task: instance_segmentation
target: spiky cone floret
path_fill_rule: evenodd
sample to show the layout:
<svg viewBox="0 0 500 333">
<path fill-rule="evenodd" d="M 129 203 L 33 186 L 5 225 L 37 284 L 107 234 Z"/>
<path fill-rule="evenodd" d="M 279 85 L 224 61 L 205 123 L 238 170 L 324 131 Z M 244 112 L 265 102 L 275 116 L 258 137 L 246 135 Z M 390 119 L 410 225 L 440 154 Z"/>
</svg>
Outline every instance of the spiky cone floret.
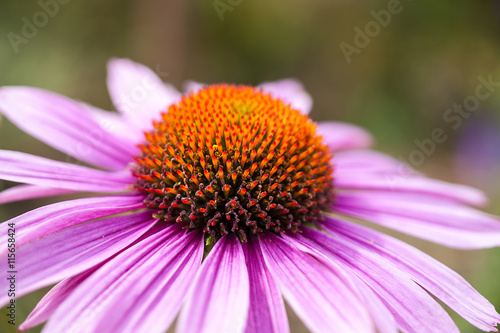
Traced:
<svg viewBox="0 0 500 333">
<path fill-rule="evenodd" d="M 162 115 L 162 121 L 154 121 L 154 130 L 145 133 L 146 143 L 140 146 L 143 154 L 135 160 L 138 164 L 134 173 L 138 180 L 136 185 L 139 190 L 149 194 L 144 202 L 147 207 L 159 209 L 157 215 L 165 220 L 184 224 L 184 228 L 200 228 L 216 240 L 224 235 L 235 231 L 243 242 L 249 233 L 256 234 L 266 230 L 277 233 L 287 230 L 297 231 L 301 225 L 314 223 L 331 201 L 333 196 L 331 157 L 320 136 L 316 135 L 316 125 L 308 117 L 257 89 L 245 86 L 223 85 L 213 85 L 184 97 L 178 104 L 170 106 Z"/>
</svg>

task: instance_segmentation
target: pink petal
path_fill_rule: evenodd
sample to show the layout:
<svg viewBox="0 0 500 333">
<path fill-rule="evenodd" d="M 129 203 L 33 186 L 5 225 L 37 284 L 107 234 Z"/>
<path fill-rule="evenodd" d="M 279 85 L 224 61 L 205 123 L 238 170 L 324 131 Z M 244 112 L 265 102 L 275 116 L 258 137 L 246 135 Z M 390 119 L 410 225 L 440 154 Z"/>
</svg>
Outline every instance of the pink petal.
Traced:
<svg viewBox="0 0 500 333">
<path fill-rule="evenodd" d="M 292 108 L 297 109 L 307 116 L 312 108 L 313 102 L 311 97 L 305 90 L 302 84 L 298 81 L 294 79 L 282 79 L 282 80 L 271 82 L 266 82 L 259 85 L 264 91 L 272 95 L 273 97 L 278 98 L 285 102 L 285 104 L 290 104 Z"/>
<path fill-rule="evenodd" d="M 392 193 L 361 191 L 345 193 L 339 192 L 336 196 L 336 201 L 332 209 L 336 212 L 373 222 L 414 236 L 452 247 L 466 249 L 473 249 L 500 246 L 500 220 L 496 217 L 443 198 L 403 193 Z"/>
<path fill-rule="evenodd" d="M 163 333 L 166 328 L 170 326 L 177 315 L 200 266 L 204 248 L 202 237 L 196 237 L 196 231 L 188 234 L 180 243 L 190 241 L 185 247 L 181 247 L 179 243 L 173 245 L 179 246 L 177 256 L 170 262 L 168 267 L 164 267 L 162 274 L 137 301 L 134 300 L 135 307 L 131 309 L 128 316 L 121 321 L 121 325 L 115 330 L 125 332 L 129 331 L 150 333 L 153 332 Z M 165 259 L 159 258 L 155 266 L 165 265 Z"/>
<path fill-rule="evenodd" d="M 176 225 L 160 229 L 128 248 L 105 264 L 79 286 L 57 310 L 47 325 L 45 330 L 57 332 L 62 331 L 109 332 L 165 332 L 175 318 L 200 264 L 203 253 L 202 235 L 198 232 L 187 233 Z"/>
<path fill-rule="evenodd" d="M 495 331 L 495 327 L 500 321 L 500 315 L 496 312 L 494 307 L 467 282 L 461 276 L 433 258 L 406 243 L 384 234 L 346 221 L 326 217 L 324 227 L 335 235 L 341 234 L 352 239 L 358 246 L 362 247 L 375 254 L 381 256 L 395 264 L 399 269 L 407 274 L 418 284 L 449 307 L 478 328 L 485 331 Z"/>
<path fill-rule="evenodd" d="M 100 266 L 96 266 L 69 278 L 63 280 L 50 290 L 40 301 L 24 322 L 19 326 L 19 330 L 24 331 L 36 326 L 48 320 L 65 299 L 69 297 L 77 287 L 95 271 Z"/>
<path fill-rule="evenodd" d="M 449 183 L 424 177 L 417 173 L 412 173 L 410 168 L 395 160 L 391 164 L 389 156 L 384 160 L 381 154 L 375 154 L 369 151 L 363 152 L 358 152 L 353 153 L 349 152 L 336 154 L 334 158 L 335 170 L 335 184 L 336 188 L 353 189 L 382 190 L 383 191 L 396 192 L 419 193 L 433 195 L 452 199 L 473 205 L 484 205 L 487 201 L 486 197 L 481 191 L 467 186 Z M 371 163 L 359 164 L 363 159 L 367 161 L 374 159 Z"/>
<path fill-rule="evenodd" d="M 315 257 L 298 249 L 282 239 L 272 234 L 264 236 L 259 236 L 259 241 L 266 264 L 272 274 L 275 278 L 285 298 L 296 313 L 310 330 L 316 332 L 373 332 L 370 318 L 358 297 L 354 294 L 347 281 L 344 273 L 337 270 L 333 271 L 332 266 L 328 266 Z"/>
<path fill-rule="evenodd" d="M 191 333 L 206 332 L 211 333 L 242 331 L 246 325 L 249 306 L 249 284 L 247 268 L 245 262 L 245 258 L 241 244 L 235 234 L 230 234 L 223 237 L 218 241 L 205 260 L 195 279 L 191 282 L 193 286 L 188 296 L 178 319 L 176 332 Z"/>
<path fill-rule="evenodd" d="M 16 246 L 19 247 L 55 232 L 68 228 L 77 224 L 112 215 L 131 211 L 144 208 L 142 202 L 143 196 L 127 196 L 98 197 L 79 199 L 57 203 L 45 206 L 26 213 L 0 224 L 0 255 L 5 255 L 8 249 L 7 244 L 8 224 L 14 224 L 16 231 Z"/>
<path fill-rule="evenodd" d="M 0 150 L 0 179 L 23 183 L 76 191 L 101 192 L 121 192 L 131 190 L 130 185 L 135 183 L 135 179 L 128 171 L 114 172 L 110 172 L 92 169 L 86 167 L 52 160 L 19 152 Z"/>
<path fill-rule="evenodd" d="M 194 81 L 186 81 L 183 86 L 186 94 L 195 93 L 196 93 L 205 86 L 205 84 Z"/>
<path fill-rule="evenodd" d="M 138 143 L 144 140 L 143 132 L 133 124 L 128 121 L 122 114 L 115 112 L 109 111 L 105 111 L 90 105 L 81 103 L 85 109 L 90 115 L 100 126 L 121 139 Z"/>
<path fill-rule="evenodd" d="M 397 324 L 391 311 L 382 301 L 379 295 L 368 286 L 361 278 L 350 275 L 350 287 L 360 296 L 362 303 L 366 308 L 370 315 L 376 328 L 378 333 L 395 333 L 399 332 Z M 314 256 L 325 257 L 318 252 L 313 248 L 308 248 L 304 251 Z M 336 264 L 331 266 L 332 270 L 337 271 L 340 269 L 348 271 L 350 269 L 346 267 L 339 267 L 338 260 L 334 260 Z M 299 247 L 302 247 L 300 243 Z"/>
<path fill-rule="evenodd" d="M 400 329 L 405 332 L 458 332 L 458 329 L 445 310 L 435 301 L 419 286 L 412 281 L 409 276 L 399 270 L 395 265 L 381 257 L 359 246 L 348 239 L 336 234 L 332 237 L 322 232 L 308 228 L 303 228 L 303 235 L 294 235 L 298 240 L 312 249 L 329 257 L 333 262 L 345 265 L 346 269 L 352 270 L 359 278 L 359 283 L 366 283 L 380 298 L 393 315 Z"/>
<path fill-rule="evenodd" d="M 357 290 L 363 300 L 363 302 L 369 312 L 372 319 L 377 329 L 377 333 L 399 333 L 398 327 L 395 320 L 393 315 L 390 309 L 388 309 L 377 294 L 368 286 L 360 279 L 356 284 Z"/>
<path fill-rule="evenodd" d="M 74 191 L 63 189 L 53 188 L 34 185 L 18 185 L 3 191 L 0 191 L 0 204 L 3 204 L 17 201 L 47 197 L 71 193 Z"/>
<path fill-rule="evenodd" d="M 344 150 L 367 148 L 373 144 L 373 138 L 368 132 L 361 128 L 347 123 L 337 122 L 322 122 L 317 124 L 317 134 L 323 136 L 323 140 L 328 146 L 331 151 L 336 152 Z"/>
<path fill-rule="evenodd" d="M 283 300 L 278 286 L 265 264 L 260 246 L 257 241 L 249 240 L 244 248 L 249 276 L 250 290 L 250 307 L 245 333 L 272 332 L 290 332 L 286 311 Z"/>
<path fill-rule="evenodd" d="M 111 59 L 108 64 L 108 77 L 107 82 L 109 91 L 114 104 L 118 111 L 122 113 L 131 124 L 142 130 L 152 129 L 152 120 L 160 118 L 160 112 L 167 110 L 168 106 L 178 101 L 180 97 L 180 93 L 170 85 L 165 85 L 157 74 L 147 67 L 127 59 Z M 162 73 L 159 68 L 157 70 L 159 75 L 165 76 L 169 73 Z"/>
<path fill-rule="evenodd" d="M 416 193 L 429 195 L 429 199 L 435 196 L 452 199 L 468 204 L 482 206 L 488 201 L 483 192 L 471 187 L 463 185 L 448 183 L 443 181 L 421 177 L 407 177 L 404 181 L 392 184 L 388 182 L 384 175 L 378 175 L 360 174 L 352 172 L 342 174 L 338 172 L 335 178 L 335 187 L 350 190 L 369 190 L 386 191 L 390 193 Z M 374 192 L 375 195 L 379 192 Z"/>
<path fill-rule="evenodd" d="M 421 175 L 421 174 L 407 165 L 386 154 L 373 150 L 358 149 L 354 150 L 343 151 L 335 153 L 333 161 L 336 168 L 342 172 L 346 172 L 350 171 L 355 172 L 368 172 L 371 174 L 384 174 L 389 172 L 393 174 L 398 174 L 402 176 L 413 175 Z"/>
<path fill-rule="evenodd" d="M 121 250 L 143 234 L 156 222 L 151 217 L 151 212 L 145 212 L 92 221 L 74 226 L 46 236 L 16 250 L 16 258 L 15 269 L 18 273 L 16 293 L 18 297 L 40 288 L 57 282 L 67 277 L 75 275 L 95 265 Z M 0 287 L 7 290 L 9 282 L 6 277 L 8 271 L 13 270 L 7 266 L 7 255 L 0 256 L 2 264 L 2 277 L 0 281 Z M 6 292 L 5 295 L 0 295 L 0 304 L 5 304 L 8 300 Z"/>
<path fill-rule="evenodd" d="M 121 169 L 126 166 L 138 151 L 133 142 L 126 140 L 120 139 L 98 125 L 86 111 L 83 104 L 57 94 L 31 87 L 1 87 L 0 92 L 0 108 L 5 116 L 18 127 L 34 137 L 59 150 L 79 160 L 108 169 Z"/>
</svg>

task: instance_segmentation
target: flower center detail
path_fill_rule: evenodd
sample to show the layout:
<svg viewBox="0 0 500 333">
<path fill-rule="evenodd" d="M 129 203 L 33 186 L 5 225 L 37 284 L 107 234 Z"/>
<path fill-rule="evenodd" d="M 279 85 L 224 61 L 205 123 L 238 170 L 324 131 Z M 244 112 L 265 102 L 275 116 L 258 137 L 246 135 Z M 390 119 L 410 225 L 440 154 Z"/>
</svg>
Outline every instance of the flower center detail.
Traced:
<svg viewBox="0 0 500 333">
<path fill-rule="evenodd" d="M 331 156 L 320 136 L 316 135 L 316 125 L 306 116 L 256 88 L 230 85 L 211 85 L 185 97 L 176 105 L 172 105 L 162 115 L 162 121 L 153 123 L 155 129 L 145 133 L 146 142 L 140 146 L 143 154 L 135 159 L 138 164 L 134 170 L 137 181 L 136 186 L 138 190 L 148 194 L 143 203 L 148 207 L 158 210 L 158 216 L 167 221 L 182 223 L 186 229 L 200 228 L 215 239 L 235 231 L 243 242 L 250 233 L 256 234 L 266 231 L 278 233 L 288 229 L 296 232 L 300 225 L 314 223 L 332 199 L 333 194 Z"/>
</svg>

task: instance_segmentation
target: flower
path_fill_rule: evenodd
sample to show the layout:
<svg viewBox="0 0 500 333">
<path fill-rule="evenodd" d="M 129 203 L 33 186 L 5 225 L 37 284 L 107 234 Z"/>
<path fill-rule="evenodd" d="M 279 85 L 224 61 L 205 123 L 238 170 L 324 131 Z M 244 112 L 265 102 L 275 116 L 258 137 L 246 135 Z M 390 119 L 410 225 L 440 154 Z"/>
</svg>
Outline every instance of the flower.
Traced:
<svg viewBox="0 0 500 333">
<path fill-rule="evenodd" d="M 0 151 L 0 179 L 24 183 L 0 193 L 1 203 L 72 192 L 95 192 L 101 195 L 61 202 L 37 209 L 0 224 L 0 254 L 4 272 L 14 271 L 15 297 L 60 282 L 47 293 L 20 328 L 27 329 L 48 320 L 44 332 L 164 332 L 178 315 L 178 332 L 289 332 L 283 297 L 311 332 L 457 332 L 457 327 L 432 295 L 481 330 L 495 331 L 500 318 L 494 307 L 459 275 L 427 255 L 401 241 L 351 221 L 365 220 L 447 246 L 462 248 L 482 248 L 500 245 L 500 221 L 471 207 L 486 203 L 480 190 L 429 179 L 384 154 L 369 150 L 372 136 L 356 126 L 334 122 L 314 124 L 307 116 L 313 102 L 298 82 L 290 79 L 250 87 L 223 84 L 207 86 L 191 83 L 183 96 L 170 86 L 164 84 L 151 70 L 128 60 L 114 58 L 109 65 L 108 87 L 119 114 L 104 111 L 53 93 L 30 87 L 0 87 L 0 108 L 8 119 L 26 132 L 69 155 L 70 162 L 54 161 L 20 152 Z M 0 279 L 0 290 L 8 290 L 12 275 Z M 0 304 L 8 304 L 10 296 L 1 292 Z M 98 168 L 76 164 L 78 160 Z"/>
<path fill-rule="evenodd" d="M 487 110 L 481 110 L 477 117 L 470 119 L 464 124 L 464 128 L 460 132 L 456 146 L 454 168 L 458 178 L 470 184 L 475 185 L 487 191 L 496 197 L 500 195 L 499 182 L 491 181 L 500 179 L 500 151 L 497 144 L 500 140 L 500 122 L 493 117 Z"/>
</svg>

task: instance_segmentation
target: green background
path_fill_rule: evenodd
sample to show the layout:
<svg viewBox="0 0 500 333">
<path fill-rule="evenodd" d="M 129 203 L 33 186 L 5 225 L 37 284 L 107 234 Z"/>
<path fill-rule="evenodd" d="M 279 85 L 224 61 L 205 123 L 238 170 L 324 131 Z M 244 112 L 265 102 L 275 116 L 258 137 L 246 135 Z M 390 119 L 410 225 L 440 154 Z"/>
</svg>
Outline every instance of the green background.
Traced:
<svg viewBox="0 0 500 333">
<path fill-rule="evenodd" d="M 340 43 L 355 44 L 355 27 L 363 30 L 374 18 L 370 12 L 386 10 L 392 1 L 303 0 L 181 1 L 123 1 L 73 0 L 59 6 L 58 10 L 36 33 L 15 48 L 7 36 L 22 35 L 23 18 L 31 22 L 42 8 L 38 1 L 6 1 L 0 1 L 0 85 L 24 85 L 42 87 L 112 111 L 105 83 L 105 64 L 110 57 L 127 57 L 170 74 L 165 79 L 180 88 L 187 79 L 205 82 L 230 82 L 251 84 L 288 77 L 299 78 L 315 100 L 311 116 L 315 120 L 341 120 L 364 126 L 375 135 L 377 149 L 405 159 L 417 148 L 414 141 L 429 138 L 435 128 L 444 128 L 449 139 L 437 146 L 435 151 L 416 169 L 433 177 L 476 186 L 487 192 L 491 199 L 487 212 L 500 214 L 500 90 L 495 92 L 454 131 L 442 118 L 445 111 L 474 93 L 480 75 L 500 82 L 500 2 L 492 0 L 435 1 L 429 0 L 400 1 L 400 13 L 392 15 L 389 23 L 374 33 L 366 47 L 360 47 L 349 63 L 341 50 Z M 500 249 L 480 251 L 458 251 L 398 235 L 437 258 L 460 273 L 500 309 Z M 64 160 L 63 155 L 23 133 L 4 119 L 0 128 L 0 149 L 18 150 Z M 0 222 L 51 201 L 43 199 L 0 206 Z M 18 304 L 18 320 L 23 320 L 45 291 L 23 297 Z M 476 332 L 474 328 L 458 317 L 454 317 L 463 332 Z M 292 317 L 292 331 L 301 332 L 305 328 Z M 1 332 L 15 332 L 0 319 Z M 225 4 L 231 9 L 221 13 L 219 8 Z M 0 189 L 12 186 L 7 182 L 0 182 Z"/>
</svg>

